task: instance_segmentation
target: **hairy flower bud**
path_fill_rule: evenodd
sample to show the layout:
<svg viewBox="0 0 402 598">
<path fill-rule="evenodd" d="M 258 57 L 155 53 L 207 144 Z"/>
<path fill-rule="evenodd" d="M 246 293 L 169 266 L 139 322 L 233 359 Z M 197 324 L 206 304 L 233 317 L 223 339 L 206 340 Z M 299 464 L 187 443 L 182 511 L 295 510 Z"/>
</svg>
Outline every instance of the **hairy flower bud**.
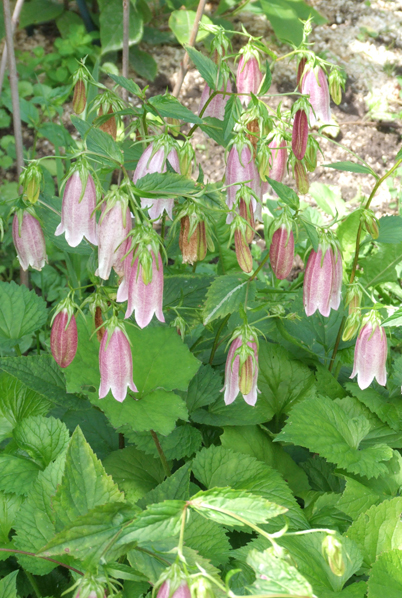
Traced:
<svg viewBox="0 0 402 598">
<path fill-rule="evenodd" d="M 270 249 L 270 261 L 273 272 L 278 279 L 283 280 L 288 277 L 292 269 L 294 257 L 294 237 L 292 229 L 289 231 L 286 225 L 282 224 L 274 233 L 272 239 Z"/>
<path fill-rule="evenodd" d="M 317 156 L 319 148 L 318 142 L 309 134 L 308 138 L 306 150 L 304 157 L 304 162 L 306 167 L 309 172 L 314 172 L 317 166 Z"/>
<path fill-rule="evenodd" d="M 359 387 L 363 390 L 369 387 L 375 377 L 379 384 L 385 386 L 387 378 L 387 374 L 385 365 L 387 357 L 387 340 L 385 330 L 381 327 L 379 318 L 376 312 L 372 311 L 365 317 L 356 342 L 354 356 L 354 366 L 350 378 L 354 378 L 357 374 L 357 380 Z"/>
<path fill-rule="evenodd" d="M 293 166 L 293 170 L 297 189 L 298 189 L 299 193 L 304 194 L 308 193 L 309 187 L 309 182 L 307 173 L 303 162 L 296 159 Z"/>
<path fill-rule="evenodd" d="M 357 312 L 360 313 L 360 308 L 363 294 L 361 289 L 359 285 L 355 283 L 355 284 L 350 285 L 346 294 L 345 305 L 349 307 L 349 316 Z"/>
<path fill-rule="evenodd" d="M 86 93 L 86 88 L 85 83 L 82 79 L 78 79 L 76 83 L 74 88 L 73 103 L 72 101 L 74 111 L 77 115 L 81 114 L 84 110 L 86 106 L 86 100 L 87 102 Z"/>
<path fill-rule="evenodd" d="M 258 51 L 254 50 L 249 44 L 244 49 L 239 61 L 236 79 L 237 90 L 239 94 L 257 94 L 264 76 L 260 69 L 258 57 Z M 242 103 L 246 105 L 250 99 L 250 95 L 240 95 L 239 97 Z"/>
<path fill-rule="evenodd" d="M 180 174 L 180 164 L 175 142 L 172 145 L 171 138 L 162 135 L 159 139 L 149 145 L 144 152 L 139 160 L 133 176 L 133 181 L 135 185 L 138 180 L 149 174 L 156 173 L 164 173 L 167 169 L 166 161 L 168 160 L 173 169 Z M 152 220 L 159 219 L 165 210 L 171 219 L 174 202 L 174 198 L 141 198 L 141 204 L 142 208 L 149 208 L 149 215 Z"/>
<path fill-rule="evenodd" d="M 251 252 L 246 240 L 244 232 L 238 228 L 234 231 L 235 250 L 238 263 L 241 268 L 244 272 L 249 273 L 252 271 L 253 262 Z"/>
<path fill-rule="evenodd" d="M 181 218 L 181 226 L 179 238 L 179 245 L 183 258 L 183 263 L 188 263 L 192 265 L 197 261 L 201 261 L 205 258 L 207 251 L 207 244 L 205 223 L 201 221 L 197 221 L 193 232 L 191 232 L 191 224 L 189 216 L 187 215 Z"/>
<path fill-rule="evenodd" d="M 99 399 L 104 398 L 111 389 L 113 397 L 119 402 L 123 402 L 126 397 L 128 387 L 134 392 L 138 392 L 133 380 L 133 367 L 131 349 L 130 344 L 121 323 L 118 322 L 117 318 L 113 318 L 111 322 L 106 326 L 106 331 L 101 341 L 99 353 L 99 365 L 101 378 L 101 382 L 99 390 Z"/>
<path fill-rule="evenodd" d="M 307 67 L 306 71 L 303 77 L 302 84 L 302 93 L 309 96 L 310 103 L 313 109 L 310 114 L 310 124 L 314 125 L 317 120 L 319 120 L 328 125 L 331 122 L 330 99 L 327 78 L 321 67 L 317 66 L 312 69 Z"/>
<path fill-rule="evenodd" d="M 48 261 L 46 252 L 45 239 L 40 223 L 36 217 L 26 210 L 20 210 L 14 214 L 12 229 L 12 235 L 14 244 L 20 264 L 23 270 L 27 271 L 29 266 L 40 271 Z"/>
<path fill-rule="evenodd" d="M 98 226 L 98 257 L 99 265 L 95 275 L 105 280 L 109 278 L 112 267 L 116 269 L 117 273 L 123 275 L 123 258 L 126 252 L 126 247 L 127 243 L 124 241 L 131 229 L 131 215 L 124 196 L 118 192 L 111 194 L 103 206 L 102 213 Z"/>
<path fill-rule="evenodd" d="M 307 146 L 308 136 L 308 120 L 306 112 L 303 110 L 297 110 L 294 118 L 292 134 L 292 149 L 295 156 L 298 160 L 302 160 L 305 154 Z"/>
<path fill-rule="evenodd" d="M 248 225 L 245 230 L 245 238 L 247 243 L 249 244 L 253 241 L 256 225 L 255 227 L 255 222 L 253 210 L 251 202 L 247 203 L 244 199 L 240 199 L 239 204 L 239 213 L 242 218 L 248 223 Z"/>
<path fill-rule="evenodd" d="M 349 314 L 346 320 L 342 336 L 342 340 L 346 342 L 354 338 L 358 332 L 360 328 L 361 322 L 360 310 L 358 310 Z"/>
<path fill-rule="evenodd" d="M 225 368 L 225 384 L 223 389 L 224 393 L 224 400 L 227 405 L 232 403 L 238 395 L 239 391 L 243 394 L 244 400 L 250 405 L 255 405 L 257 400 L 258 356 L 257 338 L 254 332 L 247 326 L 237 330 L 232 337 Z"/>
<path fill-rule="evenodd" d="M 25 168 L 21 174 L 20 179 L 20 184 L 23 188 L 23 192 L 24 198 L 28 200 L 31 204 L 35 204 L 39 197 L 43 176 L 42 170 L 40 164 L 37 162 L 33 162 Z"/>
<path fill-rule="evenodd" d="M 83 173 L 76 169 L 67 181 L 63 196 L 61 221 L 54 234 L 58 236 L 64 233 L 67 243 L 72 247 L 77 247 L 84 237 L 92 244 L 97 245 L 97 226 L 94 211 L 96 207 L 96 191 L 94 181 L 91 175 L 87 172 Z"/>
<path fill-rule="evenodd" d="M 109 119 L 102 123 L 99 127 L 103 132 L 108 133 L 115 141 L 117 137 L 117 125 L 116 118 L 114 115 L 114 111 L 112 106 L 110 106 L 106 113 L 111 115 Z M 98 115 L 103 117 L 104 113 L 103 108 L 104 107 L 100 106 Z"/>
<path fill-rule="evenodd" d="M 371 236 L 375 241 L 379 236 L 379 222 L 371 209 L 364 209 L 361 218 L 361 220 L 366 230 Z"/>
<path fill-rule="evenodd" d="M 76 354 L 78 345 L 78 336 L 76 320 L 74 315 L 69 309 L 65 307 L 55 315 L 52 326 L 50 340 L 51 350 L 53 357 L 60 367 L 65 368 L 71 364 Z"/>
<path fill-rule="evenodd" d="M 301 58 L 298 65 L 297 76 L 297 88 L 299 92 L 301 92 L 302 82 L 305 67 L 307 62 L 307 58 Z"/>
<path fill-rule="evenodd" d="M 329 75 L 329 90 L 332 98 L 335 104 L 339 105 L 342 99 L 342 89 L 345 89 L 345 76 L 344 72 L 342 72 L 335 68 L 336 69 L 332 69 Z"/>
<path fill-rule="evenodd" d="M 338 309 L 341 297 L 342 275 L 342 258 L 339 249 L 321 242 L 316 253 L 313 248 L 310 254 L 307 262 L 304 279 L 303 292 L 303 298 L 306 315 L 310 317 L 318 309 L 322 316 L 328 317 L 331 309 Z"/>
<path fill-rule="evenodd" d="M 280 135 L 276 135 L 273 140 L 269 143 L 268 147 L 271 149 L 272 155 L 271 159 L 269 161 L 269 177 L 275 181 L 282 182 L 285 175 L 286 170 L 287 156 L 286 141 Z"/>
<path fill-rule="evenodd" d="M 172 590 L 170 581 L 168 580 L 163 582 L 158 591 L 157 598 L 191 598 L 191 593 L 187 582 L 183 580 L 177 588 Z"/>
<path fill-rule="evenodd" d="M 229 94 L 232 90 L 230 79 L 227 79 L 226 88 L 223 84 L 220 90 L 228 92 L 228 95 L 220 93 L 213 97 L 206 108 L 202 115 L 203 118 L 208 117 L 213 117 L 223 121 L 225 114 L 225 108 L 230 96 Z M 209 86 L 205 84 L 201 97 L 198 111 L 199 116 L 212 93 L 213 93 Z"/>
<path fill-rule="evenodd" d="M 340 541 L 332 534 L 328 534 L 324 539 L 322 545 L 322 551 L 324 555 L 327 559 L 328 563 L 333 574 L 340 577 L 344 575 L 346 567 L 342 552 L 342 545 Z"/>
</svg>

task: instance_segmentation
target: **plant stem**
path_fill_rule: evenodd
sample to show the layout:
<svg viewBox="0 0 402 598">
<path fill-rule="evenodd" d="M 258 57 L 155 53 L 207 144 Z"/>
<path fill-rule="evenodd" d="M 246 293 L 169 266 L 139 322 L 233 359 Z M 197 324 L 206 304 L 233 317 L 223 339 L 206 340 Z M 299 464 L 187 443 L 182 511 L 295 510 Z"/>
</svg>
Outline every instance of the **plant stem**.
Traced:
<svg viewBox="0 0 402 598">
<path fill-rule="evenodd" d="M 123 77 L 128 78 L 129 62 L 129 27 L 130 5 L 130 0 L 123 0 L 123 42 L 122 65 L 122 71 Z M 128 90 L 123 88 L 122 93 L 123 100 L 128 101 Z"/>
<path fill-rule="evenodd" d="M 189 63 L 189 57 L 187 51 L 186 51 L 180 66 L 180 69 L 178 73 L 177 79 L 172 95 L 177 98 L 178 97 L 185 77 L 188 69 Z M 193 27 L 191 32 L 188 45 L 192 47 L 194 46 L 198 32 L 200 22 L 202 17 L 206 2 L 206 0 L 199 0 L 199 2 Z"/>
<path fill-rule="evenodd" d="M 169 467 L 168 462 L 161 446 L 158 438 L 157 435 L 154 430 L 150 430 L 151 434 L 158 452 L 164 470 L 167 477 L 171 476 L 171 472 Z"/>
<path fill-rule="evenodd" d="M 213 98 L 220 93 L 217 91 L 213 91 L 210 95 L 200 112 L 199 117 L 202 118 L 202 117 Z M 189 131 L 187 138 L 191 137 L 194 132 L 199 126 L 198 124 L 194 124 Z"/>
<path fill-rule="evenodd" d="M 51 558 L 35 554 L 36 553 L 21 550 L 4 548 L 0 548 L 0 552 L 5 552 L 15 554 L 20 554 L 34 557 L 42 559 L 47 561 L 52 562 L 58 565 L 66 568 L 82 576 L 85 574 L 83 572 L 71 566 Z"/>
<path fill-rule="evenodd" d="M 218 342 L 222 332 L 231 315 L 232 314 L 227 314 L 221 323 L 217 331 L 214 341 L 210 356 L 209 363 L 211 365 L 212 365 L 215 354 L 218 347 Z"/>
<path fill-rule="evenodd" d="M 267 251 L 267 255 L 264 258 L 260 264 L 254 272 L 250 277 L 248 281 L 249 283 L 254 280 L 263 267 L 267 261 L 269 257 L 269 251 Z"/>
<path fill-rule="evenodd" d="M 3 85 L 4 77 L 7 65 L 7 56 L 8 52 L 7 47 L 7 43 L 5 43 L 3 50 L 2 58 L 0 68 L 0 96 L 1 94 Z M 12 32 L 14 33 L 18 23 L 21 10 L 24 4 L 24 0 L 17 0 L 12 17 L 11 21 L 12 27 Z"/>
<path fill-rule="evenodd" d="M 381 185 L 398 167 L 402 162 L 402 157 L 394 165 L 391 169 L 384 174 L 381 178 L 377 180 L 365 205 L 364 209 L 369 209 L 372 201 L 378 189 Z M 355 251 L 349 283 L 351 285 L 354 281 L 358 263 L 360 246 L 360 242 L 363 226 L 361 221 L 357 233 Z M 345 322 L 345 318 L 343 318 L 339 328 L 334 348 L 328 370 L 332 371 L 335 360 L 341 339 L 342 331 Z"/>
<path fill-rule="evenodd" d="M 125 441 L 124 434 L 120 433 L 119 434 L 118 436 L 119 440 L 119 449 L 124 449 L 125 447 Z"/>
<path fill-rule="evenodd" d="M 24 569 L 24 572 L 28 579 L 34 591 L 37 598 L 42 598 L 39 588 L 36 581 L 34 577 L 31 573 Z"/>
<path fill-rule="evenodd" d="M 22 355 L 19 345 L 20 344 L 16 344 L 14 348 L 15 348 L 15 351 L 18 357 L 21 357 Z"/>
<path fill-rule="evenodd" d="M 166 211 L 164 211 L 162 216 L 161 229 L 161 238 L 163 242 L 165 238 L 166 220 Z"/>
</svg>

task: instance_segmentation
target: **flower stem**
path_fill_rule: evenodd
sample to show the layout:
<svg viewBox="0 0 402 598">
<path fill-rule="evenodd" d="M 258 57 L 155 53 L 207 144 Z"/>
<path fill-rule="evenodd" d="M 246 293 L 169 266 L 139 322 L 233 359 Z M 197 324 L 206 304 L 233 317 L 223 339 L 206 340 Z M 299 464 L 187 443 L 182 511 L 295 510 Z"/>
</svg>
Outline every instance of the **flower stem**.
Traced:
<svg viewBox="0 0 402 598">
<path fill-rule="evenodd" d="M 231 313 L 227 314 L 221 323 L 217 331 L 214 341 L 210 356 L 209 363 L 211 365 L 212 365 L 215 354 L 218 347 L 218 342 L 222 332 L 231 315 Z"/>
<path fill-rule="evenodd" d="M 162 448 L 157 435 L 154 430 L 150 430 L 153 439 L 159 455 L 164 471 L 167 477 L 171 476 L 170 466 L 169 468 L 168 462 Z"/>
<path fill-rule="evenodd" d="M 267 251 L 267 255 L 264 258 L 260 264 L 254 272 L 250 277 L 248 281 L 249 283 L 254 280 L 261 270 L 265 264 L 268 260 L 269 256 L 269 251 Z"/>
</svg>

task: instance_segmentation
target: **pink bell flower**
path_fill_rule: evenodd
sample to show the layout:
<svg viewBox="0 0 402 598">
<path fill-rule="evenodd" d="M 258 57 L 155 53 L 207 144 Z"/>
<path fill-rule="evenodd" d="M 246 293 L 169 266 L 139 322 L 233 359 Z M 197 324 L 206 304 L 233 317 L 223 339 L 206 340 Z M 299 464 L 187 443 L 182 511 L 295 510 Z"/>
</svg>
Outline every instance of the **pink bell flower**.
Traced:
<svg viewBox="0 0 402 598">
<path fill-rule="evenodd" d="M 72 247 L 78 246 L 84 237 L 94 245 L 98 245 L 96 217 L 94 211 L 96 207 L 96 191 L 94 181 L 90 174 L 86 173 L 87 179 L 85 183 L 85 175 L 77 169 L 73 173 L 68 180 L 66 184 L 63 196 L 61 222 L 54 233 L 57 237 L 65 232 L 65 238 L 68 244 Z M 83 193 L 83 184 L 85 185 L 85 189 Z"/>
<path fill-rule="evenodd" d="M 311 105 L 314 111 L 311 111 L 310 116 L 310 124 L 314 125 L 317 120 L 319 120 L 328 125 L 331 122 L 330 97 L 327 78 L 323 70 L 318 65 L 314 69 L 310 69 L 305 72 L 302 82 L 302 93 L 310 96 L 309 99 Z"/>
<path fill-rule="evenodd" d="M 14 214 L 12 226 L 12 235 L 14 244 L 21 267 L 25 272 L 29 266 L 39 271 L 43 268 L 48 261 L 46 250 L 44 234 L 38 219 L 26 210 L 19 210 Z"/>
<path fill-rule="evenodd" d="M 171 593 L 170 590 L 170 583 L 168 579 L 161 584 L 157 594 L 157 598 L 191 598 L 191 593 L 188 584 L 184 581 L 182 581 L 176 590 Z"/>
<path fill-rule="evenodd" d="M 308 136 L 308 120 L 306 112 L 303 110 L 297 110 L 294 119 L 292 133 L 292 149 L 294 154 L 298 160 L 302 160 L 305 154 L 307 146 Z"/>
<path fill-rule="evenodd" d="M 126 273 L 125 276 L 126 282 L 120 285 L 117 300 L 121 302 L 127 294 L 128 303 L 125 318 L 129 318 L 134 312 L 136 322 L 140 328 L 146 327 L 150 322 L 154 314 L 160 322 L 165 322 L 162 309 L 163 303 L 163 291 L 164 283 L 162 259 L 159 252 L 156 259 L 153 251 L 149 249 L 152 259 L 152 279 L 147 283 L 144 282 L 145 275 L 143 267 L 140 262 L 139 257 L 136 257 L 133 264 L 125 262 Z"/>
<path fill-rule="evenodd" d="M 230 185 L 227 189 L 227 205 L 231 210 L 236 204 L 236 193 L 241 187 L 241 183 L 245 183 L 259 198 L 261 195 L 261 183 L 259 174 L 249 146 L 245 144 L 241 147 L 241 141 L 238 145 L 235 143 L 229 152 L 226 166 L 225 177 L 225 181 L 226 185 Z M 255 197 L 251 197 L 251 206 L 254 214 L 256 211 L 258 202 L 256 201 Z M 226 221 L 229 225 L 233 221 L 234 215 L 229 213 Z"/>
<path fill-rule="evenodd" d="M 252 333 L 245 331 L 235 333 L 228 352 L 225 369 L 225 383 L 222 392 L 224 391 L 224 400 L 226 405 L 233 403 L 240 391 L 246 403 L 252 406 L 256 405 L 258 389 L 257 387 L 258 371 L 258 348 L 256 340 L 257 337 Z"/>
<path fill-rule="evenodd" d="M 359 387 L 363 390 L 370 386 L 375 377 L 380 385 L 385 386 L 387 378 L 386 366 L 387 352 L 387 340 L 385 330 L 381 327 L 379 319 L 374 311 L 365 317 L 356 342 L 354 356 L 354 366 L 350 378 L 354 378 L 357 374 L 357 380 Z"/>
<path fill-rule="evenodd" d="M 170 149 L 170 139 L 165 142 L 164 136 L 157 142 L 152 142 L 146 149 L 139 160 L 133 176 L 133 181 L 135 185 L 138 180 L 149 174 L 156 173 L 163 173 L 167 171 L 166 160 L 168 160 L 174 170 L 180 174 L 180 164 L 178 154 L 175 148 Z M 141 198 L 141 204 L 142 208 L 149 207 L 149 217 L 153 220 L 160 218 L 165 210 L 171 219 L 174 203 L 174 198 L 161 198 L 157 199 L 149 198 Z"/>
<path fill-rule="evenodd" d="M 258 52 L 249 46 L 246 46 L 243 53 L 240 58 L 237 71 L 236 82 L 237 90 L 239 94 L 251 94 L 249 93 L 257 94 L 264 76 L 260 69 L 258 57 Z M 241 102 L 245 105 L 250 101 L 250 95 L 240 95 L 239 97 Z"/>
<path fill-rule="evenodd" d="M 268 146 L 271 150 L 272 156 L 269 161 L 269 177 L 275 181 L 282 182 L 286 172 L 287 156 L 286 141 L 279 135 L 275 135 L 275 136 Z"/>
<path fill-rule="evenodd" d="M 325 317 L 329 316 L 331 308 L 338 309 L 341 296 L 342 274 L 342 259 L 341 254 L 338 248 L 334 251 L 333 246 L 320 244 L 316 253 L 313 248 L 310 254 L 307 263 L 305 271 L 303 290 L 303 299 L 306 315 L 309 316 L 313 315 L 317 309 Z"/>
<path fill-rule="evenodd" d="M 219 93 L 211 100 L 203 114 L 202 117 L 213 117 L 223 121 L 225 114 L 225 107 L 231 95 L 226 95 Z M 209 86 L 205 84 L 201 97 L 198 112 L 199 116 L 204 107 L 212 92 Z M 222 86 L 220 92 L 225 90 L 230 93 L 232 89 L 231 83 L 229 79 L 226 84 L 226 88 Z"/>
<path fill-rule="evenodd" d="M 273 272 L 278 279 L 283 280 L 288 277 L 292 269 L 294 257 L 294 238 L 293 231 L 284 224 L 282 224 L 276 230 L 273 235 L 269 252 L 270 252 L 270 261 Z"/>
<path fill-rule="evenodd" d="M 99 391 L 99 399 L 104 398 L 111 389 L 113 397 L 119 402 L 123 402 L 127 394 L 127 388 L 129 388 L 134 392 L 138 392 L 133 380 L 133 369 L 132 356 L 130 344 L 122 325 L 115 317 L 106 327 L 106 331 L 101 341 L 99 353 L 99 364 L 101 380 Z"/>
<path fill-rule="evenodd" d="M 65 368 L 69 366 L 73 361 L 77 351 L 78 341 L 78 336 L 76 320 L 74 314 L 69 312 L 69 308 L 65 307 L 55 315 L 52 326 L 50 340 L 51 351 L 54 358 L 60 367 Z"/>
<path fill-rule="evenodd" d="M 94 274 L 105 280 L 109 279 L 112 267 L 116 270 L 119 275 L 123 275 L 123 258 L 126 252 L 126 244 L 125 239 L 132 228 L 130 211 L 125 201 L 118 198 L 112 198 L 111 201 L 103 205 L 102 214 L 98 224 L 98 260 L 99 266 Z"/>
</svg>

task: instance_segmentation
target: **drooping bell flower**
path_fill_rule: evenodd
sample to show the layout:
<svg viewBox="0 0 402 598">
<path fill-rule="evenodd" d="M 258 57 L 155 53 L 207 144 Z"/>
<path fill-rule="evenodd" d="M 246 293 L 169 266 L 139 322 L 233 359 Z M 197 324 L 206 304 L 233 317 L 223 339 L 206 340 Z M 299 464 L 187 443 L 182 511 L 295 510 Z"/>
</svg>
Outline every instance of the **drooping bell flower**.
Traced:
<svg viewBox="0 0 402 598">
<path fill-rule="evenodd" d="M 387 340 L 385 331 L 381 326 L 381 321 L 376 311 L 372 310 L 364 319 L 356 342 L 354 356 L 354 366 L 350 378 L 354 378 L 357 374 L 357 381 L 360 388 L 364 390 L 368 387 L 375 377 L 379 384 L 385 386 L 387 378 L 386 366 L 387 352 Z"/>
<path fill-rule="evenodd" d="M 97 226 L 95 214 L 97 195 L 94 181 L 90 173 L 85 159 L 81 158 L 73 167 L 69 174 L 65 187 L 63 196 L 61 222 L 54 233 L 57 237 L 65 232 L 65 238 L 68 244 L 72 247 L 77 247 L 84 237 L 94 245 L 98 245 L 97 232 Z"/>
<path fill-rule="evenodd" d="M 228 79 L 226 85 L 223 84 L 220 90 L 228 92 L 228 95 L 221 93 L 219 93 L 212 98 L 202 115 L 202 117 L 213 117 L 223 121 L 225 114 L 225 107 L 230 97 L 230 93 L 232 90 L 230 79 Z M 213 92 L 207 84 L 205 84 L 201 97 L 198 110 L 198 114 L 200 115 L 206 103 Z"/>
<path fill-rule="evenodd" d="M 168 580 L 163 582 L 159 589 L 157 594 L 157 598 L 191 598 L 191 593 L 187 583 L 184 579 L 176 589 L 171 588 L 171 584 Z"/>
<path fill-rule="evenodd" d="M 51 350 L 53 357 L 60 367 L 65 368 L 71 364 L 76 354 L 78 345 L 78 337 L 77 326 L 74 311 L 74 305 L 68 297 L 59 306 L 52 320 L 52 324 L 50 340 Z"/>
<path fill-rule="evenodd" d="M 303 290 L 303 299 L 306 315 L 309 316 L 313 315 L 317 309 L 323 316 L 328 317 L 331 309 L 338 309 L 341 297 L 342 273 L 342 257 L 336 242 L 329 241 L 326 237 L 321 238 L 317 253 L 313 248 L 310 254 L 307 263 L 305 271 Z"/>
<path fill-rule="evenodd" d="M 138 180 L 149 174 L 156 173 L 164 173 L 167 169 L 167 159 L 175 172 L 180 173 L 180 164 L 175 141 L 169 136 L 164 134 L 154 140 L 146 149 L 139 160 L 133 176 L 133 181 L 135 185 Z M 149 216 L 153 221 L 161 217 L 165 210 L 171 219 L 174 203 L 174 198 L 168 198 L 141 198 L 141 204 L 142 208 L 149 207 Z"/>
<path fill-rule="evenodd" d="M 182 258 L 183 264 L 188 263 L 192 265 L 198 261 L 202 261 L 205 257 L 208 249 L 213 252 L 214 247 L 209 230 L 209 224 L 207 216 L 203 208 L 191 199 L 184 201 L 179 208 L 174 225 L 180 221 L 179 247 L 182 253 Z"/>
<path fill-rule="evenodd" d="M 236 215 L 233 220 L 230 226 L 230 234 L 231 240 L 234 236 L 236 258 L 241 269 L 247 273 L 251 273 L 253 266 L 253 261 L 247 238 L 249 226 L 246 220 L 239 215 Z"/>
<path fill-rule="evenodd" d="M 230 346 L 227 357 L 225 369 L 225 382 L 222 392 L 224 391 L 224 400 L 227 405 L 233 403 L 240 391 L 245 401 L 250 405 L 254 406 L 256 403 L 258 390 L 257 386 L 258 370 L 258 342 L 257 335 L 251 327 L 246 325 L 235 330 L 230 341 Z"/>
<path fill-rule="evenodd" d="M 112 267 L 115 268 L 118 274 L 123 274 L 123 259 L 126 252 L 126 244 L 125 240 L 132 227 L 131 220 L 130 211 L 128 207 L 128 197 L 123 189 L 115 188 L 110 191 L 105 197 L 105 202 L 102 207 L 102 213 L 98 225 L 98 258 L 99 266 L 94 274 L 105 280 L 109 278 Z"/>
<path fill-rule="evenodd" d="M 308 136 L 308 120 L 306 112 L 302 109 L 300 109 L 295 112 L 292 133 L 292 150 L 294 154 L 298 160 L 302 160 L 305 154 L 307 146 Z"/>
<path fill-rule="evenodd" d="M 46 252 L 45 239 L 39 220 L 34 215 L 33 207 L 25 210 L 21 209 L 14 214 L 12 228 L 12 233 L 14 245 L 17 253 L 18 259 L 23 270 L 27 270 L 29 266 L 40 271 L 48 261 Z"/>
<path fill-rule="evenodd" d="M 276 134 L 272 140 L 268 145 L 271 151 L 271 156 L 269 160 L 269 177 L 274 180 L 278 182 L 282 182 L 286 172 L 287 156 L 286 141 L 280 134 Z"/>
<path fill-rule="evenodd" d="M 308 95 L 310 103 L 313 109 L 310 113 L 310 124 L 313 125 L 319 120 L 326 124 L 331 123 L 330 100 L 327 78 L 321 67 L 317 66 L 313 68 L 306 66 L 302 82 L 302 94 Z"/>
<path fill-rule="evenodd" d="M 225 175 L 225 182 L 227 186 L 227 198 L 226 202 L 229 209 L 236 207 L 236 201 L 238 198 L 237 192 L 240 188 L 242 183 L 250 188 L 253 193 L 251 197 L 251 203 L 254 214 L 258 206 L 256 196 L 260 198 L 261 190 L 261 184 L 258 170 L 253 157 L 251 144 L 245 138 L 243 134 L 238 134 L 235 139 L 232 147 L 229 152 L 227 160 Z M 233 212 L 228 214 L 226 222 L 229 224 L 233 221 L 234 216 Z"/>
<path fill-rule="evenodd" d="M 247 197 L 242 196 L 239 201 L 239 213 L 242 218 L 246 221 L 248 225 L 245 231 L 245 238 L 247 243 L 249 244 L 253 241 L 256 227 L 255 222 L 254 214 L 251 201 L 247 201 Z M 240 191 L 237 193 L 241 193 L 241 189 Z"/>
<path fill-rule="evenodd" d="M 269 251 L 271 267 L 276 277 L 281 280 L 287 279 L 292 269 L 294 257 L 294 237 L 292 227 L 292 221 L 286 213 L 276 223 Z"/>
<path fill-rule="evenodd" d="M 259 56 L 259 52 L 251 44 L 247 44 L 240 52 L 241 54 L 238 66 L 236 80 L 237 92 L 240 94 L 257 94 L 264 76 L 260 69 Z M 244 106 L 250 101 L 250 95 L 240 95 L 239 97 Z"/>
<path fill-rule="evenodd" d="M 74 598 L 106 598 L 105 584 L 107 580 L 103 577 L 99 578 L 89 573 L 85 573 L 85 575 L 78 580 L 70 590 L 78 587 L 78 591 L 73 594 Z"/>
<path fill-rule="evenodd" d="M 106 326 L 106 331 L 100 344 L 99 355 L 99 364 L 101 380 L 99 391 L 99 398 L 102 399 L 111 391 L 114 398 L 119 402 L 123 402 L 127 394 L 127 388 L 129 388 L 134 392 L 138 392 L 133 380 L 133 366 L 131 348 L 122 323 L 114 315 Z"/>
<path fill-rule="evenodd" d="M 297 78 L 297 89 L 300 93 L 301 91 L 302 81 L 305 67 L 307 62 L 307 58 L 301 58 L 299 64 L 298 63 Z"/>
</svg>

